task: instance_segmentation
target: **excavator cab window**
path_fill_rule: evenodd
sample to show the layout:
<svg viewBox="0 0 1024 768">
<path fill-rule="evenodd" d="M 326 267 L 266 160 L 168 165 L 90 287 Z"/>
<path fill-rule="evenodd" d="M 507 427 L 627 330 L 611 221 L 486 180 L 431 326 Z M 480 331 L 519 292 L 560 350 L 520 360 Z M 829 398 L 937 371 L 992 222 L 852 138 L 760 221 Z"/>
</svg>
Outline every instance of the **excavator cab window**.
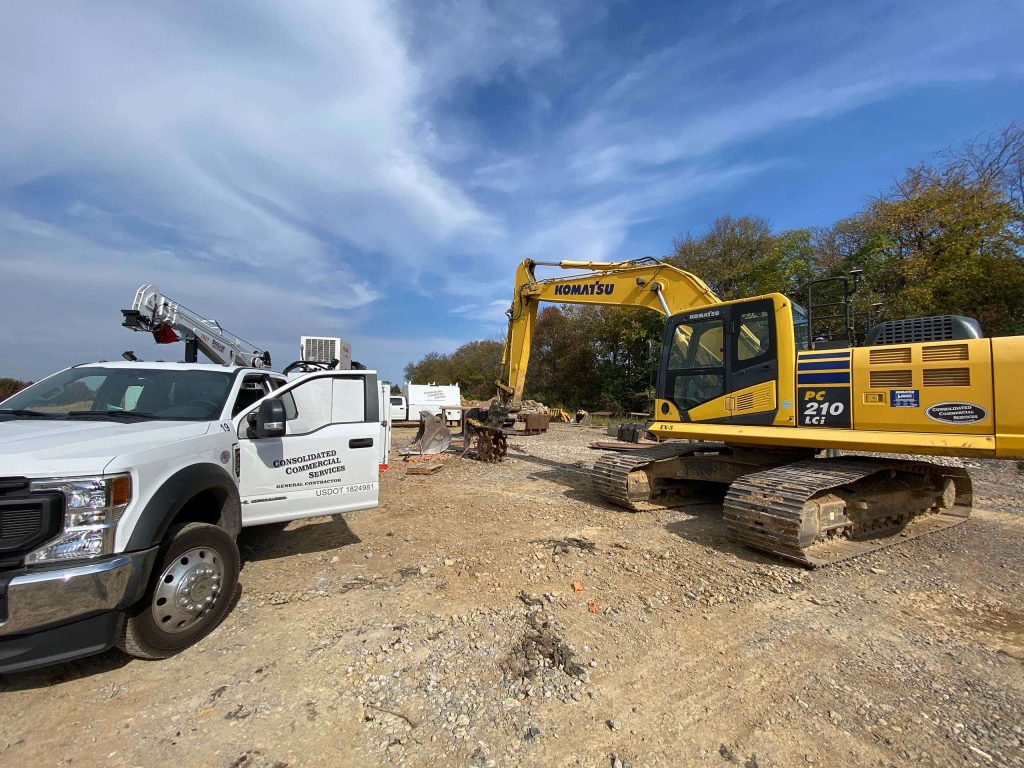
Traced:
<svg viewBox="0 0 1024 768">
<path fill-rule="evenodd" d="M 746 364 L 754 362 L 770 353 L 772 332 L 772 317 L 770 311 L 763 309 L 739 313 L 739 330 L 736 341 L 736 351 L 737 363 Z"/>
<path fill-rule="evenodd" d="M 674 402 L 681 413 L 723 395 L 725 383 L 725 329 L 723 314 L 717 310 L 708 310 L 701 313 L 692 314 L 675 325 L 668 358 L 666 382 L 669 398 Z"/>
<path fill-rule="evenodd" d="M 803 307 L 795 302 L 792 302 L 792 310 L 794 330 L 794 338 L 797 351 L 803 351 L 809 348 L 808 316 Z"/>
</svg>

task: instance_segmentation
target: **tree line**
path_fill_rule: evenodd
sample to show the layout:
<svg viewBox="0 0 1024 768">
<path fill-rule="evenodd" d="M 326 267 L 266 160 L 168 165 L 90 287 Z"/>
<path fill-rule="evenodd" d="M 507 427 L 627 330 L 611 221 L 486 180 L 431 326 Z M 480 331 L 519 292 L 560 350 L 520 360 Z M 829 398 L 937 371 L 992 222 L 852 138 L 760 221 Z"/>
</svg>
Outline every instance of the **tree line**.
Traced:
<svg viewBox="0 0 1024 768">
<path fill-rule="evenodd" d="M 3 401 L 31 384 L 31 382 L 22 381 L 11 378 L 0 378 L 0 401 Z"/>
<path fill-rule="evenodd" d="M 701 277 L 723 301 L 778 291 L 803 304 L 810 281 L 860 272 L 860 284 L 854 301 L 858 316 L 877 320 L 956 313 L 977 318 L 987 336 L 1024 334 L 1024 124 L 1013 123 L 1001 131 L 952 147 L 933 161 L 908 168 L 887 190 L 869 200 L 861 210 L 826 227 L 810 227 L 776 231 L 762 216 L 720 216 L 705 232 L 680 236 L 665 261 Z M 547 305 L 538 314 L 525 396 L 553 405 L 621 413 L 649 409 L 654 367 L 647 340 L 658 342 L 665 319 L 651 311 L 632 308 Z M 500 369 L 501 341 L 483 340 L 467 343 L 450 354 L 431 353 L 404 368 L 409 381 L 460 382 L 467 398 L 493 398 Z"/>
</svg>

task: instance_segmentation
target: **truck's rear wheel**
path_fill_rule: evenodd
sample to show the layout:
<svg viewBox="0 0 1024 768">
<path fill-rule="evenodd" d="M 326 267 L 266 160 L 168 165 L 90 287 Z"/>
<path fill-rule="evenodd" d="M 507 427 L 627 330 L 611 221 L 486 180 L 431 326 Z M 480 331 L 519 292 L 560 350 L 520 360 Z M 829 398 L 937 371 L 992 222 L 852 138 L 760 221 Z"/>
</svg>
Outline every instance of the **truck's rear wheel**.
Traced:
<svg viewBox="0 0 1024 768">
<path fill-rule="evenodd" d="M 156 659 L 169 657 L 194 644 L 215 629 L 224 618 L 232 605 L 241 564 L 235 540 L 223 528 L 203 523 L 187 523 L 168 532 L 153 572 L 145 598 L 126 619 L 121 645 L 123 651 L 139 658 Z"/>
</svg>

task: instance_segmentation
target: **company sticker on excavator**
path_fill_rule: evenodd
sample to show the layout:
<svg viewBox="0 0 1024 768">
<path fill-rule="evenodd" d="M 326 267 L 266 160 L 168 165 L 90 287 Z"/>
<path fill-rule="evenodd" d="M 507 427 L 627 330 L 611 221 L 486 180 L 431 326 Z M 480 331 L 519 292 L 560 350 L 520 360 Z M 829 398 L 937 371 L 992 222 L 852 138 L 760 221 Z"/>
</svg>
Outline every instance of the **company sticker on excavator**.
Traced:
<svg viewBox="0 0 1024 768">
<path fill-rule="evenodd" d="M 845 387 L 825 387 L 823 388 L 802 388 L 798 389 L 799 413 L 799 426 L 814 427 L 849 428 L 851 424 L 850 417 L 850 389 Z"/>
<path fill-rule="evenodd" d="M 934 421 L 946 424 L 973 424 L 985 420 L 988 415 L 985 409 L 975 404 L 962 402 L 944 402 L 929 406 L 925 412 L 928 417 Z"/>
</svg>

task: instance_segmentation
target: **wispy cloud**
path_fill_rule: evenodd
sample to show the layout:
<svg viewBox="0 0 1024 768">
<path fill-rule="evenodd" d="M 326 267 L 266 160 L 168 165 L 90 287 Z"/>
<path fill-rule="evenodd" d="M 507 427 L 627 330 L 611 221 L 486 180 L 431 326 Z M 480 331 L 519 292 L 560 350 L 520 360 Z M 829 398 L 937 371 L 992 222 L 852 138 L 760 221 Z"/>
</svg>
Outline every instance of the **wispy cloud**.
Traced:
<svg viewBox="0 0 1024 768">
<path fill-rule="evenodd" d="M 404 363 L 439 345 L 450 347 L 502 325 L 515 263 L 523 258 L 634 258 L 637 233 L 708 195 L 738 188 L 791 162 L 786 151 L 744 152 L 752 143 L 928 86 L 1024 79 L 1018 48 L 1024 24 L 1019 3 L 861 3 L 838 6 L 798 0 L 704 4 L 493 2 L 489 0 L 205 3 L 149 4 L 66 1 L 6 8 L 0 40 L 0 304 L 14 320 L 0 328 L 5 374 L 38 375 L 66 361 L 128 347 L 116 314 L 140 283 L 151 282 L 287 359 L 302 333 L 337 333 L 366 345 L 366 361 L 397 373 Z M 70 340 L 66 328 L 89 329 Z"/>
<path fill-rule="evenodd" d="M 739 29 L 723 43 L 723 30 L 715 24 L 684 35 L 682 40 L 629 66 L 593 102 L 570 131 L 573 150 L 570 162 L 574 181 L 585 186 L 624 181 L 669 165 L 712 157 L 744 141 L 807 120 L 833 116 L 919 85 L 990 80 L 1002 74 L 1020 74 L 1020 66 L 979 61 L 975 56 L 977 46 L 991 40 L 999 24 L 1022 28 L 1024 17 L 1006 6 L 931 4 L 925 14 L 912 3 L 896 5 L 862 4 L 826 7 L 798 4 L 791 16 L 772 16 L 772 9 L 747 10 L 742 19 L 756 14 L 756 29 Z M 1012 45 L 1013 31 L 1002 42 Z"/>
</svg>

